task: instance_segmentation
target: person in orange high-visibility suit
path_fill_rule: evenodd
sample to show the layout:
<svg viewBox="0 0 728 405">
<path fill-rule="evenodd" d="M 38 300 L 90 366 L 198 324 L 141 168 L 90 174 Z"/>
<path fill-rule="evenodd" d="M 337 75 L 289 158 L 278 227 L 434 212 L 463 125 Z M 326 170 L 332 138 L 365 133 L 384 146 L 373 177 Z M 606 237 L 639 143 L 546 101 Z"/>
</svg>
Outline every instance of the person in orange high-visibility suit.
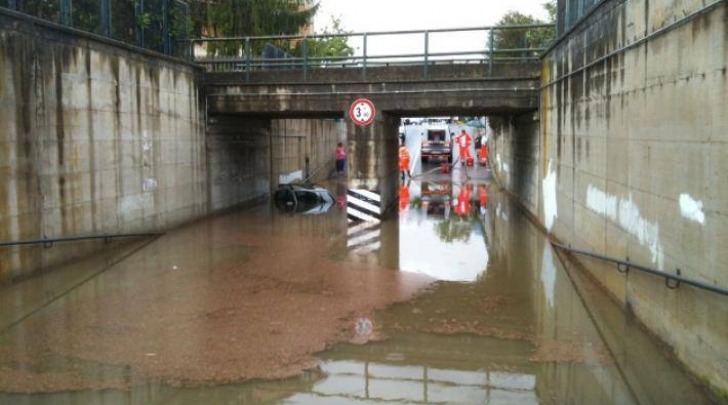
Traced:
<svg viewBox="0 0 728 405">
<path fill-rule="evenodd" d="M 407 210 L 409 206 L 410 199 L 409 182 L 405 183 L 403 182 L 400 187 L 399 192 L 399 212 L 403 212 Z"/>
<path fill-rule="evenodd" d="M 488 148 L 485 142 L 482 142 L 479 154 L 480 164 L 485 165 L 487 164 L 488 155 L 489 153 Z"/>
<path fill-rule="evenodd" d="M 482 185 L 480 186 L 479 187 L 479 200 L 481 212 L 483 212 L 487 205 L 488 199 L 487 193 L 486 186 Z"/>
<path fill-rule="evenodd" d="M 403 143 L 399 149 L 399 169 L 401 173 L 402 180 L 404 181 L 406 175 L 411 178 L 411 175 L 409 167 L 410 165 L 410 155 L 405 145 Z"/>
<path fill-rule="evenodd" d="M 467 186 L 461 187 L 460 192 L 457 199 L 457 204 L 455 207 L 455 212 L 457 215 L 465 217 L 470 215 L 471 211 L 471 198 L 473 190 L 472 189 L 472 184 L 468 184 Z"/>
<path fill-rule="evenodd" d="M 456 137 L 456 141 L 459 147 L 459 157 L 462 163 L 462 164 L 466 164 L 467 160 L 472 158 L 470 151 L 470 147 L 472 143 L 472 136 L 463 129 L 460 135 Z"/>
</svg>

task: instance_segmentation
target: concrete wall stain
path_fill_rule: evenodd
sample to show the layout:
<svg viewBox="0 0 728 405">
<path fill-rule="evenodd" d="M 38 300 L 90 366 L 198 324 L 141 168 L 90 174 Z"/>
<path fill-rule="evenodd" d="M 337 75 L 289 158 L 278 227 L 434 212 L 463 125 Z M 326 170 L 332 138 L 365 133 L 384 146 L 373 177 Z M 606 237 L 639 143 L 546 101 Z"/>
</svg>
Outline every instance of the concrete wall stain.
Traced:
<svg viewBox="0 0 728 405">
<path fill-rule="evenodd" d="M 653 240 L 660 240 L 660 258 L 654 265 L 666 269 L 678 267 L 693 277 L 728 287 L 726 274 L 711 269 L 722 268 L 727 259 L 726 252 L 718 247 L 726 231 L 719 213 L 726 200 L 722 180 L 710 179 L 714 169 L 727 170 L 723 150 L 727 135 L 724 130 L 728 119 L 725 94 L 728 34 L 728 4 L 724 3 L 634 47 L 594 65 L 582 72 L 567 75 L 579 67 L 671 24 L 705 6 L 699 2 L 683 2 L 678 9 L 671 0 L 613 1 L 605 3 L 545 58 L 563 78 L 542 90 L 551 94 L 549 114 L 543 114 L 544 131 L 556 131 L 556 151 L 549 150 L 545 144 L 540 150 L 542 162 L 552 158 L 556 166 L 560 204 L 575 208 L 557 219 L 552 231 L 565 241 L 594 251 L 611 252 L 650 264 L 654 258 L 655 247 L 637 237 L 639 224 L 650 224 L 654 230 Z M 728 326 L 717 318 L 727 309 L 699 291 L 682 291 L 679 295 L 653 287 L 659 280 L 647 277 L 627 280 L 595 265 L 594 275 L 636 314 L 637 318 L 674 348 L 680 361 L 715 389 L 728 393 L 728 370 L 725 363 L 695 360 L 720 357 L 728 348 L 725 338 Z M 627 204 L 638 217 L 625 212 L 626 219 L 597 218 L 589 212 L 586 184 L 603 184 L 599 190 Z M 679 214 L 678 198 L 687 195 L 704 205 L 699 231 Z M 522 188 L 517 179 L 513 178 L 508 188 Z M 581 224 L 595 224 L 596 228 L 580 229 Z M 570 172 L 566 177 L 557 171 L 562 167 Z M 516 136 L 529 136 L 523 128 Z M 673 165 L 672 161 L 682 161 L 685 165 Z M 690 344 L 697 340 L 707 344 Z"/>
<path fill-rule="evenodd" d="M 87 47 L 83 57 L 84 68 L 83 73 L 85 77 L 85 84 L 87 105 L 86 110 L 86 127 L 87 129 L 86 136 L 89 146 L 89 151 L 90 167 L 97 167 L 96 162 L 96 148 L 93 113 L 93 107 L 95 98 L 92 89 L 92 82 L 91 53 Z M 89 183 L 91 199 L 95 199 L 99 197 L 96 186 L 97 184 L 96 171 L 91 169 L 90 184 Z M 92 229 L 97 232 L 99 228 L 97 221 L 100 211 L 97 204 L 91 204 L 92 220 Z M 77 56 L 81 51 L 74 48 L 74 66 L 77 66 Z"/>
<path fill-rule="evenodd" d="M 194 69 L 144 55 L 140 57 L 89 39 L 72 40 L 50 34 L 48 28 L 20 20 L 0 27 L 0 70 L 12 78 L 0 87 L 13 109 L 13 118 L 7 120 L 7 134 L 15 134 L 15 139 L 0 139 L 0 159 L 17 162 L 12 168 L 0 167 L 3 175 L 12 176 L 12 181 L 3 182 L 0 191 L 0 233 L 4 240 L 62 236 L 98 232 L 114 233 L 153 230 L 158 218 L 167 226 L 174 226 L 208 213 L 209 202 L 197 191 L 206 189 L 207 179 L 199 174 L 205 171 L 204 141 L 197 97 L 197 76 Z M 0 256 L 0 280 L 23 277 L 88 253 L 101 245 L 95 244 L 73 243 L 61 249 L 19 248 Z M 165 194 L 176 198 L 162 198 L 161 190 L 153 190 L 153 202 L 147 205 L 146 196 L 140 191 L 143 174 L 154 174 L 154 183 L 165 187 Z M 143 132 L 155 137 L 153 153 L 144 166 L 137 147 Z M 188 158 L 165 161 L 167 177 L 155 168 L 161 160 L 162 147 Z M 159 109 L 160 92 L 171 106 L 181 105 L 190 115 L 183 117 Z M 117 203 L 140 202 L 124 219 L 120 221 Z M 171 79 L 159 84 L 159 73 L 170 70 L 169 77 L 176 75 L 177 87 L 171 89 Z M 129 71 L 142 72 L 127 80 L 123 63 L 129 63 Z M 140 184 L 123 184 L 114 180 L 128 178 Z M 153 72 L 145 86 L 146 71 Z M 140 163 L 132 167 L 127 164 L 131 159 Z M 122 150 L 135 155 L 122 158 Z M 136 85 L 121 88 L 128 81 Z M 130 108 L 135 97 L 137 101 L 136 108 Z M 194 177 L 181 179 L 181 175 Z"/>
<path fill-rule="evenodd" d="M 65 147 L 64 111 L 63 90 L 63 71 L 67 64 L 59 53 L 54 53 L 55 58 L 53 66 L 53 70 L 55 78 L 55 129 L 57 146 L 57 155 L 58 163 L 61 167 L 64 165 L 65 155 L 64 157 Z"/>
</svg>

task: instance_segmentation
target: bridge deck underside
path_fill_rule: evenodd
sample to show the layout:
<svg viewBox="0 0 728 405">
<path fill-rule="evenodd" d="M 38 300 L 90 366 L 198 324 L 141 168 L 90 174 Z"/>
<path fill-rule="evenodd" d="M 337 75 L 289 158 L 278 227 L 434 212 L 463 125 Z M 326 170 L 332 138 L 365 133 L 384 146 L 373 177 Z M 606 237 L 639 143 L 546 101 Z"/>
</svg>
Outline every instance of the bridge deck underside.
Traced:
<svg viewBox="0 0 728 405">
<path fill-rule="evenodd" d="M 454 114 L 452 115 L 516 113 L 538 110 L 540 80 L 537 64 L 519 65 L 512 64 L 510 70 L 504 67 L 491 77 L 484 77 L 483 67 L 479 65 L 466 65 L 436 66 L 438 70 L 426 79 L 422 78 L 422 67 L 386 67 L 369 69 L 365 80 L 360 69 L 320 69 L 316 71 L 319 80 L 299 81 L 294 80 L 299 71 L 282 71 L 258 72 L 248 80 L 244 73 L 207 73 L 205 79 L 205 89 L 208 105 L 208 112 L 214 114 L 240 114 L 295 117 L 318 116 L 342 117 L 351 103 L 356 97 L 368 97 L 374 102 L 379 110 L 399 115 Z"/>
</svg>

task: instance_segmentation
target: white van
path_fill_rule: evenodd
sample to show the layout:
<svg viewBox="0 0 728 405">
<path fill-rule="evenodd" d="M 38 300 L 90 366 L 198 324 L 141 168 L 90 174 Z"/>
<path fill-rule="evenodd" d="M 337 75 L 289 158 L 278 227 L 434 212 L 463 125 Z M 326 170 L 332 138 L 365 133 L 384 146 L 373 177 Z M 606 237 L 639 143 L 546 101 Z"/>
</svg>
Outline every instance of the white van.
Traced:
<svg viewBox="0 0 728 405">
<path fill-rule="evenodd" d="M 421 160 L 423 163 L 428 161 L 433 158 L 438 159 L 447 159 L 448 163 L 452 163 L 452 140 L 449 131 L 448 125 L 438 124 L 434 125 L 428 126 L 422 134 L 421 149 Z"/>
</svg>

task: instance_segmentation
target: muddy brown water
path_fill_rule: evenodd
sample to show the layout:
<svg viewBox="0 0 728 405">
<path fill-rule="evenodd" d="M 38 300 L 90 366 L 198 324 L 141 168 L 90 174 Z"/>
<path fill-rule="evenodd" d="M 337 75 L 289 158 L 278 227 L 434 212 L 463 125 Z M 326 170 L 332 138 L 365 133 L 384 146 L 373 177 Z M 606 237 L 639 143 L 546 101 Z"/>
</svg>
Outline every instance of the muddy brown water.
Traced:
<svg viewBox="0 0 728 405">
<path fill-rule="evenodd" d="M 709 403 L 711 399 L 682 372 L 631 318 L 605 296 L 578 267 L 553 251 L 545 238 L 476 167 L 468 176 L 459 167 L 452 173 L 416 177 L 402 195 L 409 201 L 399 206 L 400 214 L 380 224 L 348 223 L 343 206 L 318 215 L 284 214 L 267 205 L 217 217 L 175 230 L 155 240 L 119 245 L 99 256 L 0 290 L 0 404 L 147 404 L 250 403 L 293 404 L 456 403 L 560 404 L 565 403 Z"/>
</svg>

